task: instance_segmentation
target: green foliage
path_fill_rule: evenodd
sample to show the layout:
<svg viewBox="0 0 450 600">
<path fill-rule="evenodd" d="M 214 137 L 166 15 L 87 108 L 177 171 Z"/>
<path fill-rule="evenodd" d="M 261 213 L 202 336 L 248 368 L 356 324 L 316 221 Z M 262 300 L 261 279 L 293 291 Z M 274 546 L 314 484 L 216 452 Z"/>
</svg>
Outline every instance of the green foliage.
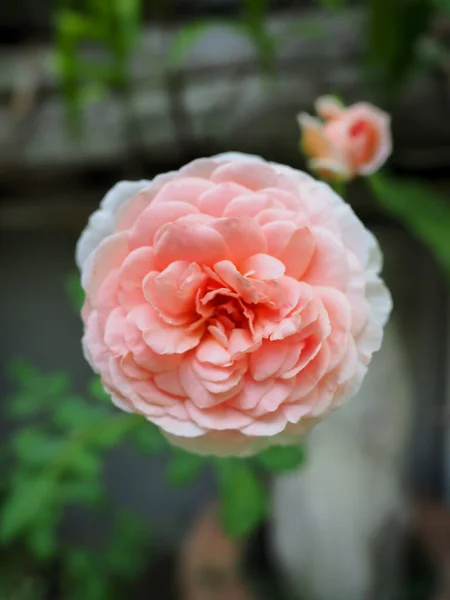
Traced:
<svg viewBox="0 0 450 600">
<path fill-rule="evenodd" d="M 415 181 L 401 181 L 379 173 L 368 178 L 375 197 L 381 206 L 403 224 L 421 241 L 428 246 L 450 281 L 450 205 L 447 199 L 431 188 Z"/>
<path fill-rule="evenodd" d="M 346 8 L 345 7 L 347 3 L 347 0 L 317 0 L 318 4 L 319 4 L 325 8 L 328 9 L 334 10 Z"/>
<path fill-rule="evenodd" d="M 267 497 L 267 492 L 258 474 L 247 461 L 236 459 L 225 459 L 216 463 L 218 472 L 220 511 L 221 520 L 226 532 L 232 537 L 239 538 L 247 536 L 253 532 L 256 527 L 260 525 L 266 515 L 268 502 Z"/>
<path fill-rule="evenodd" d="M 375 71 L 377 78 L 382 80 L 387 86 L 387 92 L 394 92 L 403 81 L 409 70 L 414 62 L 417 42 L 428 27 L 433 13 L 431 2 L 423 0 L 368 0 L 368 18 L 369 62 L 371 68 Z"/>
<path fill-rule="evenodd" d="M 170 446 L 157 427 L 140 416 L 115 411 L 98 377 L 92 378 L 88 385 L 88 395 L 75 393 L 67 372 L 43 373 L 24 359 L 16 359 L 10 364 L 9 375 L 16 389 L 6 403 L 7 415 L 20 426 L 3 443 L 1 455 L 4 471 L 0 487 L 0 552 L 12 556 L 12 548 L 18 548 L 20 556 L 29 555 L 33 570 L 38 572 L 43 565 L 59 563 L 61 600 L 113 600 L 122 598 L 126 585 L 138 575 L 148 558 L 149 533 L 141 520 L 135 515 L 122 514 L 110 505 L 102 480 L 105 453 L 125 441 L 149 457 L 163 452 L 167 459 L 167 479 L 172 486 L 190 484 L 206 465 L 217 470 L 221 519 L 230 536 L 240 537 L 249 535 L 265 517 L 268 503 L 265 474 L 296 468 L 303 462 L 303 452 L 297 448 L 273 448 L 252 459 L 244 460 L 201 457 Z M 59 526 L 66 509 L 74 505 L 111 514 L 114 523 L 102 549 L 65 547 L 58 534 Z M 29 568 L 19 559 L 11 569 L 18 576 L 13 582 L 11 597 L 37 600 L 41 593 L 40 584 L 31 576 L 30 587 L 22 587 L 22 574 Z M 78 311 L 80 299 L 78 278 L 72 277 L 67 289 Z"/>
<path fill-rule="evenodd" d="M 149 534 L 138 517 L 115 515 L 115 527 L 107 543 L 105 552 L 96 552 L 94 561 L 87 548 L 66 551 L 62 546 L 58 534 L 58 527 L 66 506 L 79 505 L 92 509 L 105 508 L 106 495 L 102 482 L 103 454 L 123 441 L 133 440 L 135 431 L 141 439 L 144 431 L 151 425 L 141 417 L 113 411 L 110 404 L 89 401 L 73 393 L 70 378 L 64 373 L 43 374 L 24 360 L 16 360 L 10 366 L 9 373 L 17 389 L 7 403 L 7 412 L 12 419 L 19 420 L 21 426 L 7 440 L 2 449 L 2 458 L 5 467 L 1 486 L 0 535 L 0 550 L 15 547 L 23 548 L 38 565 L 58 559 L 62 562 L 63 581 L 59 582 L 68 590 L 60 600 L 108 600 L 121 597 L 118 592 L 123 584 L 134 577 L 142 567 L 147 555 L 144 548 L 148 546 Z M 85 567 L 83 580 L 74 579 L 72 567 L 77 564 Z M 89 385 L 96 395 L 100 394 L 98 378 Z M 23 568 L 18 560 L 19 569 Z"/>
<path fill-rule="evenodd" d="M 170 484 L 176 486 L 182 486 L 191 483 L 198 475 L 203 466 L 205 461 L 200 457 L 175 448 L 173 449 L 167 472 L 167 477 Z"/>
<path fill-rule="evenodd" d="M 133 432 L 133 436 L 131 441 L 136 449 L 144 454 L 155 455 L 167 449 L 168 443 L 156 426 L 149 422 L 145 422 Z"/>
<path fill-rule="evenodd" d="M 79 313 L 83 305 L 84 301 L 84 292 L 81 285 L 80 276 L 78 272 L 73 272 L 68 275 L 65 280 L 66 292 L 69 299 L 71 305 L 75 312 Z"/>
<path fill-rule="evenodd" d="M 450 15 L 450 0 L 431 0 L 431 4 L 440 12 L 445 15 Z"/>
<path fill-rule="evenodd" d="M 237 19 L 217 20 L 197 20 L 184 25 L 175 37 L 167 55 L 167 64 L 170 69 L 176 69 L 181 67 L 190 52 L 205 34 L 218 27 L 230 29 L 239 35 L 248 39 L 255 48 L 262 68 L 267 72 L 273 70 L 276 48 L 275 39 L 270 33 L 267 27 L 267 12 L 269 8 L 270 0 L 243 0 L 241 17 Z"/>
<path fill-rule="evenodd" d="M 269 471 L 274 472 L 282 472 L 291 470 L 299 467 L 305 462 L 305 453 L 303 447 L 299 446 L 274 446 L 260 453 L 257 458 L 263 467 Z"/>
<path fill-rule="evenodd" d="M 83 103 L 99 97 L 110 87 L 115 87 L 125 91 L 128 84 L 128 64 L 131 53 L 138 38 L 141 15 L 141 0 L 90 0 L 82 11 L 77 0 L 69 0 L 56 11 L 55 20 L 56 59 L 55 64 L 68 110 L 71 127 L 74 132 L 78 132 L 80 127 L 80 117 Z M 106 61 L 92 58 L 86 51 L 86 46 L 99 48 L 107 53 Z"/>
<path fill-rule="evenodd" d="M 220 21 L 196 20 L 183 26 L 174 38 L 171 45 L 166 58 L 168 68 L 174 70 L 179 69 L 183 64 L 189 52 L 191 51 L 204 35 L 216 27 L 225 26 L 234 28 L 234 24 L 228 22 L 224 23 Z"/>
</svg>

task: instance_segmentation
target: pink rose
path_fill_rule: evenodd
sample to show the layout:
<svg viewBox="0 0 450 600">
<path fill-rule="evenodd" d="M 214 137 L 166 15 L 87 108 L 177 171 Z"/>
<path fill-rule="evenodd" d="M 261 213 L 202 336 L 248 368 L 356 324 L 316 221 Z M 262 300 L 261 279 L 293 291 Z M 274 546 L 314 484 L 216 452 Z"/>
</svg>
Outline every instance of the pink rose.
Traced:
<svg viewBox="0 0 450 600">
<path fill-rule="evenodd" d="M 316 103 L 316 112 L 325 122 L 305 114 L 299 115 L 298 119 L 302 133 L 302 146 L 305 153 L 310 159 L 309 165 L 312 169 L 328 179 L 339 178 L 346 180 L 351 179 L 358 175 L 369 175 L 378 170 L 385 162 L 391 153 L 392 149 L 392 144 L 389 115 L 370 104 L 361 102 L 346 108 L 331 97 L 320 97 Z"/>
<path fill-rule="evenodd" d="M 107 195 L 82 234 L 76 250 L 86 299 L 82 312 L 85 327 L 83 346 L 87 360 L 100 376 L 114 403 L 124 410 L 140 413 L 160 427 L 172 442 L 194 452 L 227 455 L 252 454 L 269 445 L 294 442 L 304 432 L 358 390 L 373 353 L 380 348 L 383 328 L 391 308 L 390 295 L 379 277 L 381 255 L 375 238 L 366 230 L 348 205 L 327 186 L 302 172 L 243 154 L 227 154 L 192 162 L 180 170 L 147 181 L 118 183 Z"/>
</svg>

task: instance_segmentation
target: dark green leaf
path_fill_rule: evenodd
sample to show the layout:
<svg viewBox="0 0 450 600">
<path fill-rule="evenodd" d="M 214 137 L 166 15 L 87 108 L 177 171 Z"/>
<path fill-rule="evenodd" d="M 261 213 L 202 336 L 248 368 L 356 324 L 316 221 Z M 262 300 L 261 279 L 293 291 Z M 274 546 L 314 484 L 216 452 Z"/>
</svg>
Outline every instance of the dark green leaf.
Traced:
<svg viewBox="0 0 450 600">
<path fill-rule="evenodd" d="M 57 522 L 56 515 L 51 515 L 50 519 L 46 518 L 42 522 L 42 518 L 35 523 L 28 537 L 28 545 L 33 554 L 39 559 L 45 561 L 55 556 L 57 549 L 57 543 L 56 526 Z"/>
<path fill-rule="evenodd" d="M 67 373 L 59 372 L 48 374 L 41 374 L 35 368 L 31 369 L 27 369 L 20 375 L 16 372 L 15 378 L 19 375 L 20 381 L 16 379 L 21 388 L 20 392 L 14 395 L 9 399 L 8 406 L 8 412 L 15 417 L 20 417 L 33 415 L 53 408 L 56 403 L 60 403 L 63 397 L 69 395 L 71 384 L 70 379 Z"/>
<path fill-rule="evenodd" d="M 388 91 L 392 92 L 400 85 L 414 62 L 417 43 L 422 34 L 427 30 L 432 12 L 430 3 L 423 0 L 369 0 L 369 17 L 367 21 L 369 28 L 367 37 L 369 42 L 369 64 L 375 71 L 379 79 L 387 85 Z"/>
<path fill-rule="evenodd" d="M 113 5 L 118 26 L 118 30 L 120 34 L 124 52 L 129 52 L 133 47 L 136 44 L 138 36 L 141 10 L 141 0 L 114 0 Z"/>
<path fill-rule="evenodd" d="M 66 292 L 70 301 L 72 307 L 78 314 L 81 309 L 83 305 L 84 301 L 84 292 L 81 286 L 80 276 L 78 272 L 75 272 L 68 275 L 65 282 Z"/>
<path fill-rule="evenodd" d="M 450 205 L 446 198 L 442 196 L 433 189 L 418 182 L 395 179 L 379 173 L 369 178 L 373 193 L 381 206 L 408 228 L 410 232 L 430 248 L 439 264 L 443 267 L 446 276 L 450 279 Z"/>
<path fill-rule="evenodd" d="M 218 463 L 220 512 L 221 520 L 225 530 L 229 536 L 238 538 L 250 535 L 265 517 L 267 509 L 267 493 L 262 483 L 255 472 L 244 461 L 237 459 L 227 459 Z"/>
<path fill-rule="evenodd" d="M 257 460 L 269 471 L 280 472 L 292 470 L 297 468 L 303 464 L 305 460 L 304 448 L 301 446 L 274 446 L 262 452 L 257 456 Z"/>
<path fill-rule="evenodd" d="M 274 41 L 278 47 L 289 41 L 294 37 L 296 38 L 300 37 L 311 38 L 323 38 L 325 34 L 325 30 L 323 22 L 316 17 L 308 17 L 292 21 L 279 33 L 275 37 Z"/>
<path fill-rule="evenodd" d="M 102 563 L 104 557 L 100 553 L 83 549 L 71 549 L 64 564 L 66 568 L 66 576 L 69 583 L 67 600 L 112 600 L 116 598 L 113 583 L 109 584 L 109 574 L 104 571 Z"/>
<path fill-rule="evenodd" d="M 170 484 L 176 486 L 182 486 L 191 483 L 198 475 L 204 463 L 204 459 L 196 455 L 190 454 L 186 452 L 175 450 L 170 460 L 167 472 L 167 477 Z"/>
<path fill-rule="evenodd" d="M 92 478 L 86 480 L 83 478 L 79 480 L 69 481 L 61 485 L 60 494 L 65 503 L 73 505 L 80 504 L 87 505 L 91 507 L 98 507 L 104 499 L 104 491 L 100 481 Z"/>
<path fill-rule="evenodd" d="M 91 448 L 81 445 L 75 445 L 73 451 L 69 446 L 69 451 L 63 458 L 65 467 L 68 471 L 77 475 L 88 479 L 91 478 L 93 479 L 99 476 L 102 465 L 102 457 Z"/>
<path fill-rule="evenodd" d="M 431 0 L 431 2 L 436 9 L 445 15 L 450 15 L 450 0 Z"/>
<path fill-rule="evenodd" d="M 106 567 L 113 573 L 127 579 L 135 577 L 139 572 L 148 562 L 148 551 L 150 539 L 150 533 L 146 522 L 134 515 L 126 513 L 119 513 L 116 517 L 115 527 L 111 538 L 108 543 L 108 547 L 105 557 Z"/>
<path fill-rule="evenodd" d="M 72 396 L 62 399 L 55 409 L 52 418 L 55 425 L 63 430 L 76 431 L 92 427 L 97 423 L 102 426 L 107 413 L 102 407 L 92 406 L 82 398 L 77 396 Z"/>
<path fill-rule="evenodd" d="M 347 0 L 317 0 L 318 4 L 327 9 L 336 10 L 345 8 L 346 4 L 347 4 Z"/>
<path fill-rule="evenodd" d="M 110 401 L 110 396 L 104 389 L 99 376 L 96 376 L 89 381 L 88 387 L 88 391 L 90 395 L 97 399 L 102 400 L 106 400 Z"/>
<path fill-rule="evenodd" d="M 15 455 L 21 463 L 25 463 L 29 466 L 44 466 L 49 462 L 55 459 L 58 455 L 64 442 L 62 439 L 46 432 L 42 427 L 35 426 L 21 429 L 13 434 L 11 438 L 11 446 Z"/>
<path fill-rule="evenodd" d="M 156 454 L 164 450 L 169 445 L 157 427 L 151 423 L 142 418 L 142 422 L 133 431 L 130 437 L 130 441 L 141 453 L 152 455 Z"/>
<path fill-rule="evenodd" d="M 68 373 L 64 372 L 55 372 L 45 376 L 45 387 L 43 387 L 42 392 L 45 392 L 46 397 L 52 398 L 56 400 L 60 400 L 63 395 L 70 393 L 71 383 L 70 377 Z"/>
<path fill-rule="evenodd" d="M 18 485 L 12 489 L 10 494 L 4 501 L 0 515 L 0 543 L 8 543 L 23 533 L 43 512 L 47 512 L 52 509 L 55 493 L 55 480 L 38 475 L 37 477 L 28 480 L 24 480 Z"/>
<path fill-rule="evenodd" d="M 10 378 L 16 383 L 23 387 L 28 387 L 30 383 L 34 381 L 39 375 L 39 374 L 35 366 L 31 364 L 28 360 L 24 358 L 19 357 L 11 360 L 8 366 L 8 373 Z"/>
<path fill-rule="evenodd" d="M 133 433 L 137 427 L 140 420 L 140 416 L 118 413 L 112 413 L 102 417 L 102 423 L 97 432 L 92 437 L 92 442 L 94 446 L 106 450 L 112 448 L 121 442 L 125 440 L 129 433 Z"/>
</svg>

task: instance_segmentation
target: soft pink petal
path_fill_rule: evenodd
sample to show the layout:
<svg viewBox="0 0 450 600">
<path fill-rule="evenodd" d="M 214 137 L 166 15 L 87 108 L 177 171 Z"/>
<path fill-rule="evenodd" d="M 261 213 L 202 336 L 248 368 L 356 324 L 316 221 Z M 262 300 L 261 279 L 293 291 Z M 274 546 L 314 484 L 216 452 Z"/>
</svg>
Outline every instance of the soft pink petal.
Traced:
<svg viewBox="0 0 450 600">
<path fill-rule="evenodd" d="M 261 227 L 270 223 L 278 221 L 295 222 L 297 215 L 295 211 L 291 211 L 286 209 L 278 208 L 273 208 L 269 209 L 266 209 L 262 211 L 256 216 L 256 220 Z"/>
<path fill-rule="evenodd" d="M 94 252 L 89 255 L 84 264 L 82 276 L 82 285 L 87 294 L 91 298 L 95 298 L 101 286 L 112 270 L 120 267 L 123 262 L 128 255 L 129 251 L 128 232 L 121 232 L 107 237 L 102 241 Z"/>
<path fill-rule="evenodd" d="M 164 205 L 182 201 L 181 202 L 190 204 L 196 206 L 201 195 L 215 186 L 206 179 L 199 177 L 179 177 L 165 184 L 158 193 L 154 199 L 152 204 L 157 205 Z"/>
<path fill-rule="evenodd" d="M 349 270 L 346 253 L 342 245 L 326 230 L 314 228 L 315 250 L 308 268 L 301 278 L 311 285 L 320 286 L 328 286 L 336 288 L 339 290 L 345 290 L 349 274 Z"/>
<path fill-rule="evenodd" d="M 187 202 L 174 201 L 163 204 L 152 204 L 145 209 L 139 217 L 132 229 L 130 235 L 130 246 L 134 248 L 151 245 L 153 243 L 155 235 L 161 227 L 169 223 L 173 223 L 182 217 L 199 211 L 196 208 Z"/>
<path fill-rule="evenodd" d="M 198 407 L 198 403 L 194 404 L 193 402 L 186 401 L 186 407 L 188 412 L 193 421 L 201 427 L 212 430 L 222 431 L 225 430 L 238 430 L 250 425 L 253 419 L 237 410 L 220 406 L 213 407 L 207 410 L 202 410 Z"/>
<path fill-rule="evenodd" d="M 297 229 L 296 225 L 290 221 L 282 221 L 275 221 L 265 224 L 262 228 L 267 244 L 267 252 L 275 257 L 279 258 L 288 241 Z"/>
<path fill-rule="evenodd" d="M 330 368 L 334 368 L 342 358 L 347 348 L 350 336 L 351 322 L 351 312 L 349 303 L 345 295 L 336 290 L 329 288 L 316 288 L 317 293 L 321 299 L 330 321 L 331 331 L 326 340 L 326 342 L 330 350 Z"/>
<path fill-rule="evenodd" d="M 267 281 L 270 280 L 275 280 L 281 278 L 285 272 L 285 265 L 279 260 L 267 254 L 260 253 L 251 256 L 242 263 L 241 270 L 243 274 L 247 274 L 253 278 Z"/>
<path fill-rule="evenodd" d="M 197 347 L 196 354 L 199 361 L 203 363 L 210 363 L 217 366 L 225 366 L 231 364 L 231 359 L 230 354 L 226 348 L 212 336 L 206 336 Z"/>
<path fill-rule="evenodd" d="M 119 278 L 120 286 L 124 289 L 128 289 L 142 286 L 142 281 L 147 274 L 153 270 L 154 266 L 154 252 L 153 248 L 147 246 L 138 248 L 129 253 L 123 262 L 119 274 Z"/>
<path fill-rule="evenodd" d="M 272 437 L 282 432 L 286 428 L 287 421 L 282 411 L 276 411 L 256 420 L 246 427 L 242 428 L 242 432 L 249 436 L 262 437 Z"/>
<path fill-rule="evenodd" d="M 279 370 L 286 358 L 289 349 L 288 345 L 282 342 L 274 341 L 275 342 L 265 341 L 259 349 L 250 354 L 250 372 L 256 381 L 260 381 L 271 377 Z"/>
<path fill-rule="evenodd" d="M 220 261 L 228 259 L 229 255 L 229 250 L 223 238 L 216 230 L 204 225 L 197 225 L 189 226 L 176 223 L 167 225 L 155 246 L 155 262 L 158 269 L 163 270 L 171 263 L 178 260 L 184 260 L 190 262 L 195 262 L 206 265 L 211 266 Z"/>
<path fill-rule="evenodd" d="M 119 355 L 126 354 L 128 349 L 125 343 L 124 334 L 124 328 L 126 315 L 124 309 L 121 307 L 116 307 L 110 314 L 106 322 L 104 338 L 106 344 L 112 353 Z"/>
<path fill-rule="evenodd" d="M 159 354 L 182 354 L 196 347 L 199 343 L 203 334 L 204 328 L 203 324 L 191 331 L 187 330 L 183 327 L 171 326 L 161 321 L 155 329 L 151 329 L 143 332 L 143 339 L 153 351 Z"/>
<path fill-rule="evenodd" d="M 245 378 L 245 383 L 242 390 L 233 401 L 234 406 L 242 410 L 250 410 L 256 407 L 256 406 L 265 395 L 270 393 L 274 386 L 274 379 L 268 379 L 261 381 L 255 381 L 249 374 Z"/>
<path fill-rule="evenodd" d="M 287 242 L 279 257 L 286 267 L 286 275 L 290 276 L 297 280 L 301 278 L 311 261 L 315 250 L 315 239 L 309 227 L 304 227 L 295 231 Z"/>
<path fill-rule="evenodd" d="M 174 371 L 170 372 L 159 373 L 154 375 L 153 380 L 157 387 L 161 390 L 171 395 L 182 397 L 185 397 L 184 390 L 179 381 L 178 371 Z"/>
<path fill-rule="evenodd" d="M 179 379 L 186 396 L 190 398 L 199 408 L 210 408 L 223 401 L 222 396 L 213 394 L 206 389 L 201 378 L 197 374 L 193 368 L 190 360 L 187 357 L 181 364 L 179 372 Z"/>
<path fill-rule="evenodd" d="M 200 427 L 192 421 L 188 421 L 180 420 L 167 414 L 160 417 L 153 417 L 148 419 L 156 424 L 165 432 L 178 437 L 187 438 L 195 438 L 205 435 L 206 429 Z"/>
<path fill-rule="evenodd" d="M 311 360 L 301 372 L 297 375 L 294 389 L 291 398 L 292 402 L 300 400 L 313 390 L 325 374 L 330 369 L 330 351 L 328 346 L 323 346 L 320 351 L 313 360 Z"/>
<path fill-rule="evenodd" d="M 266 393 L 261 399 L 257 406 L 251 411 L 252 416 L 259 417 L 264 416 L 275 411 L 287 400 L 291 393 L 295 382 L 294 380 L 289 381 L 275 380 L 274 385 L 271 390 Z"/>
<path fill-rule="evenodd" d="M 269 187 L 277 184 L 277 175 L 275 170 L 266 163 L 259 161 L 249 161 L 247 162 L 234 162 L 218 167 L 211 176 L 211 181 L 218 183 L 233 181 L 242 185 L 252 190 L 259 190 L 264 187 Z"/>
<path fill-rule="evenodd" d="M 223 214 L 224 217 L 241 217 L 246 216 L 251 217 L 255 217 L 263 210 L 267 208 L 274 208 L 281 207 L 276 203 L 270 200 L 268 195 L 263 193 L 251 193 L 245 188 L 241 188 L 242 190 L 241 195 L 236 195 L 226 207 Z"/>
<path fill-rule="evenodd" d="M 266 242 L 261 228 L 249 217 L 228 217 L 215 220 L 212 226 L 221 235 L 228 247 L 230 259 L 237 265 L 241 264 L 247 258 L 255 254 L 266 252 Z"/>
<path fill-rule="evenodd" d="M 248 191 L 245 187 L 233 182 L 226 182 L 217 185 L 203 193 L 199 198 L 198 203 L 198 207 L 202 212 L 215 217 L 230 216 L 236 216 L 227 214 L 227 207 L 233 202 L 236 197 L 240 197 L 244 193 L 248 193 Z"/>
</svg>

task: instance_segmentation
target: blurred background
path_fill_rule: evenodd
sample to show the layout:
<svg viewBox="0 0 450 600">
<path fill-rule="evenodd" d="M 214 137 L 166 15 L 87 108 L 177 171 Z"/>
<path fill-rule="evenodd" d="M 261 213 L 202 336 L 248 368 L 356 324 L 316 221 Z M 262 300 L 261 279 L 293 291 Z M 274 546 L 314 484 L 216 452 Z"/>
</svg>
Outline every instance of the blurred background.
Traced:
<svg viewBox="0 0 450 600">
<path fill-rule="evenodd" d="M 450 471 L 448 460 L 449 344 L 450 208 L 450 1 L 444 0 L 3 0 L 0 4 L 0 421 L 0 600 L 112 600 L 126 597 L 164 599 L 442 600 L 449 597 Z M 148 178 L 199 157 L 236 149 L 304 169 L 296 113 L 311 110 L 315 98 L 327 93 L 337 93 L 347 104 L 368 99 L 393 115 L 394 152 L 387 167 L 393 183 L 380 202 L 361 181 L 351 185 L 348 198 L 365 224 L 377 234 L 385 254 L 385 275 L 397 306 L 384 344 L 359 398 L 310 438 L 294 457 L 268 456 L 245 464 L 232 461 L 225 467 L 169 449 L 155 429 L 113 409 L 81 355 L 79 307 L 83 300 L 74 263 L 75 241 L 106 191 L 118 180 Z M 226 535 L 217 520 L 219 511 L 228 525 Z"/>
</svg>

